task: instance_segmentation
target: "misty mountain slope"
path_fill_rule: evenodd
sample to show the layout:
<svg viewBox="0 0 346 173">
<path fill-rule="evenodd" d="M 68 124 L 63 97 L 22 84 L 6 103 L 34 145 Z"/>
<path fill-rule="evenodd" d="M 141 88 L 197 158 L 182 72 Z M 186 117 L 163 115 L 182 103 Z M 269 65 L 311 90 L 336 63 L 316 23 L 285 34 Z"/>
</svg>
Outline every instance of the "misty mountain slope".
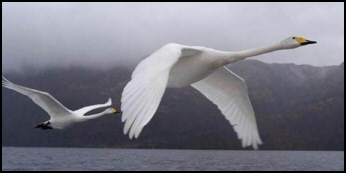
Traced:
<svg viewBox="0 0 346 173">
<path fill-rule="evenodd" d="M 138 140 L 129 140 L 122 132 L 123 126 L 120 116 L 106 116 L 99 119 L 75 126 L 65 131 L 43 131 L 32 128 L 37 124 L 47 120 L 48 116 L 28 99 L 21 95 L 2 88 L 2 145 L 11 146 L 100 147 L 157 148 L 240 149 L 241 145 L 232 128 L 214 104 L 194 89 L 188 87 L 180 89 L 168 89 L 156 114 Z M 339 66 L 319 67 L 289 64 L 268 64 L 253 60 L 244 60 L 228 67 L 247 81 L 250 95 L 256 114 L 259 130 L 264 143 L 259 149 L 309 149 L 332 150 L 344 150 L 344 71 L 343 64 Z M 111 96 L 116 108 L 120 108 L 120 99 L 123 88 L 130 78 L 132 71 L 124 68 L 114 68 L 107 70 L 94 70 L 73 67 L 62 69 L 53 69 L 37 72 L 33 74 L 25 73 L 4 74 L 13 82 L 41 90 L 49 92 L 70 109 L 75 109 L 92 104 L 103 103 Z"/>
<path fill-rule="evenodd" d="M 270 130 L 271 126 L 267 121 L 271 121 L 279 126 L 281 134 L 279 138 L 270 138 L 262 135 L 267 144 L 271 139 L 275 143 L 282 142 L 284 136 L 286 142 L 290 140 L 291 144 L 282 144 L 283 146 L 288 145 L 294 147 L 310 143 L 314 149 L 327 149 L 332 145 L 344 144 L 343 132 L 344 128 L 344 70 L 341 66 L 323 67 L 315 67 L 304 65 L 299 66 L 292 64 L 265 64 L 258 61 L 244 61 L 232 65 L 230 68 L 241 76 L 245 78 L 248 84 L 250 92 L 250 96 L 258 119 L 259 128 Z"/>
</svg>

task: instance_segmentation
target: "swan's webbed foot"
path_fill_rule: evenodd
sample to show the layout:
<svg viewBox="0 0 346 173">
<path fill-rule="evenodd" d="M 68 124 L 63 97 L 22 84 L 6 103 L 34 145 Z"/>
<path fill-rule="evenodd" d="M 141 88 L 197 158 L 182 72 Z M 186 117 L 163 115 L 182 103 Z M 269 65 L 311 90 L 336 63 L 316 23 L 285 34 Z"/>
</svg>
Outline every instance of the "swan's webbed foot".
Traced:
<svg viewBox="0 0 346 173">
<path fill-rule="evenodd" d="M 52 123 L 48 122 L 44 122 L 46 123 L 42 123 L 36 126 L 35 128 L 38 128 L 44 130 L 54 129 L 49 125 Z"/>
</svg>

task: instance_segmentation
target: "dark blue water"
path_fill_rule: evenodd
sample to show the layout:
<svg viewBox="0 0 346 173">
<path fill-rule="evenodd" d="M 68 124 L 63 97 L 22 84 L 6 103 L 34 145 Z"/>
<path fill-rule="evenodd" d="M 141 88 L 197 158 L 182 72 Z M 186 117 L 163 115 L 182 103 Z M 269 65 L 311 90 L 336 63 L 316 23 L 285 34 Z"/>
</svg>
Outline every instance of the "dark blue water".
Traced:
<svg viewBox="0 0 346 173">
<path fill-rule="evenodd" d="M 217 171 L 226 170 L 230 171 L 233 170 L 304 170 L 344 170 L 344 152 L 304 151 L 226 151 L 204 150 L 134 150 L 112 149 L 87 149 L 65 148 L 20 148 L 2 147 L 2 170 L 75 170 L 97 170 L 101 171 L 110 170 L 145 170 L 149 171 L 168 170 L 188 170 L 192 171 L 207 170 L 213 170 Z"/>
</svg>

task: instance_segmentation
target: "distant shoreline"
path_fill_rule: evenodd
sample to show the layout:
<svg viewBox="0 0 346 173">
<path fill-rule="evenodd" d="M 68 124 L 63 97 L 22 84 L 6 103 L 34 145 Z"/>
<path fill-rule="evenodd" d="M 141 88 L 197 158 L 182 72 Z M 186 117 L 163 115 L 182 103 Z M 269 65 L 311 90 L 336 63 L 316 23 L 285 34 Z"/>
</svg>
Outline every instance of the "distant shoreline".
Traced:
<svg viewBox="0 0 346 173">
<path fill-rule="evenodd" d="M 4 148 L 55 148 L 74 149 L 109 149 L 128 150 L 184 150 L 201 151 L 206 150 L 206 151 L 210 150 L 211 151 L 315 151 L 338 152 L 344 152 L 344 150 L 303 150 L 273 150 L 267 149 L 263 150 L 259 149 L 260 150 L 244 149 L 188 149 L 180 148 L 182 149 L 176 148 L 133 148 L 109 147 L 50 147 L 40 146 L 42 147 L 34 146 L 1 146 Z"/>
</svg>

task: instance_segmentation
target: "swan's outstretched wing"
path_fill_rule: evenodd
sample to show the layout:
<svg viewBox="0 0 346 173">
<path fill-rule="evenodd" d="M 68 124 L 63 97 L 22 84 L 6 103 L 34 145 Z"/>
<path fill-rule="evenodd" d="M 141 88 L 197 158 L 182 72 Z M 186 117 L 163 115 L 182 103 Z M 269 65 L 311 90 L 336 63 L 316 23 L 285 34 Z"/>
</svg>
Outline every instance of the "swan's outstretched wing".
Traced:
<svg viewBox="0 0 346 173">
<path fill-rule="evenodd" d="M 130 140 L 134 137 L 138 138 L 142 130 L 150 121 L 158 108 L 167 86 L 170 70 L 181 57 L 188 56 L 198 52 L 199 51 L 191 48 L 185 48 L 169 44 L 160 49 L 144 60 L 138 65 L 133 73 L 131 81 L 125 86 L 122 96 L 122 103 L 121 110 L 123 111 L 122 120 L 124 122 L 126 121 L 124 129 L 124 134 L 129 133 Z"/>
<path fill-rule="evenodd" d="M 248 95 L 247 87 L 245 81 L 241 78 L 229 70 L 226 67 L 220 68 L 210 75 L 204 79 L 191 85 L 199 91 L 211 101 L 218 106 L 222 113 L 231 124 L 236 132 L 239 138 L 242 142 L 243 147 L 251 146 L 255 149 L 257 149 L 259 144 L 262 144 L 258 131 L 254 111 L 250 102 Z"/>
<path fill-rule="evenodd" d="M 2 86 L 9 89 L 16 91 L 22 94 L 27 96 L 33 100 L 33 102 L 40 106 L 43 109 L 52 117 L 57 116 L 63 116 L 70 115 L 71 111 L 65 107 L 58 101 L 48 93 L 36 90 L 21 86 L 15 84 L 9 81 L 5 78 L 2 75 Z"/>
<path fill-rule="evenodd" d="M 93 110 L 105 107 L 108 107 L 112 105 L 112 101 L 110 97 L 108 101 L 108 102 L 104 104 L 93 105 L 85 107 L 75 111 L 74 112 L 79 115 L 84 115 L 89 112 Z"/>
</svg>

